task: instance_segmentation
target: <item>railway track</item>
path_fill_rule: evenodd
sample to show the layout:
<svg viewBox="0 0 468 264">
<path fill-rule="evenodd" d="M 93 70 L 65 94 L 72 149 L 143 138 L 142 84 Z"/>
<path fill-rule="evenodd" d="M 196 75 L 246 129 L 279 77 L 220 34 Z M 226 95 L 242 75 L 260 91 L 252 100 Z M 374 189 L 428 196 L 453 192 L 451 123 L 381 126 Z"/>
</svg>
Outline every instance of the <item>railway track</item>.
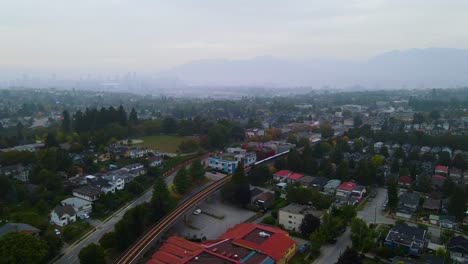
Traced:
<svg viewBox="0 0 468 264">
<path fill-rule="evenodd" d="M 119 264 L 135 264 L 146 250 L 152 243 L 156 239 L 182 215 L 188 211 L 192 207 L 196 204 L 201 201 L 214 191 L 229 181 L 230 181 L 232 176 L 227 176 L 210 185 L 193 196 L 184 201 L 175 209 L 154 226 L 142 237 L 128 249 L 124 252 L 116 263 Z M 290 151 L 286 151 L 274 156 L 258 162 L 254 165 L 271 162 L 278 158 L 285 156 Z M 193 160 L 190 160 L 166 172 L 163 177 L 171 174 L 182 166 L 189 164 Z M 251 172 L 252 166 L 250 166 L 245 169 L 245 173 Z M 207 158 L 210 154 L 206 154 L 201 159 Z"/>
<path fill-rule="evenodd" d="M 120 259 L 115 263 L 122 264 L 132 264 L 136 263 L 141 256 L 152 243 L 156 239 L 170 226 L 176 221 L 177 221 L 179 217 L 185 213 L 196 204 L 201 201 L 214 191 L 216 190 L 227 182 L 230 181 L 232 176 L 227 176 L 210 185 L 193 196 L 183 202 L 175 209 L 154 226 L 142 237 L 121 255 Z"/>
</svg>

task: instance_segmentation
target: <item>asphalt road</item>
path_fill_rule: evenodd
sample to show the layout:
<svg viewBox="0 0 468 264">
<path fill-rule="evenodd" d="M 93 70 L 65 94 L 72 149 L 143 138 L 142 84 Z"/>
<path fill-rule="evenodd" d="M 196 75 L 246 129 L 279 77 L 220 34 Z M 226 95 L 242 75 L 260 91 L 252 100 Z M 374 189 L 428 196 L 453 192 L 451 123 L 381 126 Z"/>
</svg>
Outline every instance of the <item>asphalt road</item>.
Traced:
<svg viewBox="0 0 468 264">
<path fill-rule="evenodd" d="M 336 243 L 335 244 L 327 245 L 323 245 L 321 248 L 321 252 L 320 256 L 312 263 L 321 264 L 333 264 L 337 262 L 339 257 L 340 257 L 341 253 L 345 251 L 347 247 L 351 247 L 352 243 L 350 237 L 350 228 L 347 228 L 343 235 L 338 238 Z"/>
<path fill-rule="evenodd" d="M 376 191 L 376 197 L 372 199 L 372 201 L 368 202 L 363 210 L 357 212 L 357 216 L 361 218 L 369 224 L 373 223 L 382 224 L 395 224 L 396 220 L 387 216 L 383 214 L 382 208 L 385 201 L 386 200 L 387 190 L 383 188 L 377 188 Z M 350 228 L 348 227 L 346 231 L 343 235 L 338 238 L 337 242 L 333 245 L 326 245 L 322 246 L 321 251 L 321 255 L 313 262 L 319 264 L 331 264 L 336 263 L 341 253 L 345 250 L 347 246 L 351 246 L 352 244 L 350 236 Z M 436 237 L 440 237 L 440 229 L 429 225 L 428 230 L 432 235 Z M 408 224 L 412 226 L 416 226 L 416 224 L 410 223 Z"/>
<path fill-rule="evenodd" d="M 114 226 L 117 222 L 121 220 L 123 216 L 129 209 L 133 208 L 142 203 L 150 201 L 152 196 L 153 188 L 147 191 L 141 196 L 123 208 L 118 211 L 108 219 L 108 221 L 104 222 L 98 226 L 94 232 L 78 243 L 62 250 L 63 256 L 58 259 L 55 263 L 60 264 L 79 264 L 78 254 L 82 248 L 92 243 L 98 243 L 99 239 L 105 234 L 109 232 L 113 231 Z M 172 182 L 176 172 L 165 178 L 166 184 L 170 185 Z"/>
</svg>

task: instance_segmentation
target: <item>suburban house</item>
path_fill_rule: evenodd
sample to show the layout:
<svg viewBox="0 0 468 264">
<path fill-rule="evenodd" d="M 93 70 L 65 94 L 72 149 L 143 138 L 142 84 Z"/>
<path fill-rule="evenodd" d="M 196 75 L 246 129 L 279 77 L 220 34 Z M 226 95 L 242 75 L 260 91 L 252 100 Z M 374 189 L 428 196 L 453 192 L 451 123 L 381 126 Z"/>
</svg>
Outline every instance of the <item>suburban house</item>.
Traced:
<svg viewBox="0 0 468 264">
<path fill-rule="evenodd" d="M 374 149 L 376 153 L 380 153 L 381 148 L 385 145 L 384 144 L 383 142 L 376 142 L 373 147 L 374 147 Z"/>
<path fill-rule="evenodd" d="M 337 188 L 340 186 L 341 182 L 342 181 L 335 179 L 331 179 L 333 180 L 328 181 L 326 185 L 323 188 L 323 192 L 327 194 L 327 195 L 331 195 L 331 196 L 335 195 Z"/>
<path fill-rule="evenodd" d="M 425 210 L 433 212 L 438 214 L 440 212 L 442 204 L 442 200 L 438 199 L 428 198 L 424 200 L 422 207 Z"/>
<path fill-rule="evenodd" d="M 436 189 L 441 189 L 443 186 L 447 178 L 446 177 L 446 176 L 436 174 L 432 176 L 431 181 L 431 185 Z"/>
<path fill-rule="evenodd" d="M 103 178 L 110 181 L 115 181 L 122 178 L 124 186 L 126 184 L 127 184 L 134 179 L 134 176 L 127 171 L 128 170 L 121 169 L 119 170 L 117 170 L 111 171 L 103 175 L 102 178 Z"/>
<path fill-rule="evenodd" d="M 199 244 L 177 237 L 169 237 L 161 247 L 152 255 L 147 263 L 210 263 L 243 264 L 254 263 L 271 264 L 275 263 L 280 264 L 285 264 L 293 257 L 297 249 L 294 240 L 290 238 L 287 232 L 275 227 L 249 223 L 243 223 L 236 225 L 228 230 L 217 239 L 213 240 L 208 240 Z"/>
<path fill-rule="evenodd" d="M 398 180 L 398 184 L 401 186 L 408 187 L 410 186 L 413 180 L 410 176 L 400 176 Z"/>
<path fill-rule="evenodd" d="M 275 198 L 275 194 L 271 192 L 264 192 L 255 197 L 254 204 L 258 206 L 260 208 L 258 209 L 264 210 L 268 209 L 274 202 Z"/>
<path fill-rule="evenodd" d="M 220 170 L 230 174 L 234 172 L 239 162 L 243 161 L 244 167 L 248 167 L 256 162 L 256 154 L 253 152 L 247 152 L 242 149 L 234 151 L 230 150 L 234 153 L 220 153 L 208 159 L 208 166 L 213 169 Z"/>
<path fill-rule="evenodd" d="M 15 232 L 30 234 L 34 236 L 39 236 L 40 230 L 28 224 L 20 223 L 7 223 L 1 227 L 0 228 L 0 237 L 8 233 Z"/>
<path fill-rule="evenodd" d="M 73 195 L 76 197 L 81 198 L 85 200 L 93 202 L 94 201 L 98 200 L 99 197 L 101 193 L 101 191 L 97 189 L 95 189 L 89 186 L 84 186 L 73 190 Z"/>
<path fill-rule="evenodd" d="M 122 167 L 122 169 L 128 172 L 134 176 L 135 177 L 146 174 L 146 171 L 143 164 L 139 163 L 135 163 L 133 164 L 132 164 Z"/>
<path fill-rule="evenodd" d="M 338 186 L 338 187 L 336 190 L 336 196 L 339 198 L 347 198 L 350 196 L 351 196 L 352 191 L 356 188 L 357 184 L 353 182 L 345 182 Z"/>
<path fill-rule="evenodd" d="M 261 129 L 247 129 L 246 128 L 245 133 L 246 138 L 256 137 L 260 136 L 264 136 L 265 134 L 265 130 Z"/>
<path fill-rule="evenodd" d="M 132 180 L 133 178 L 134 177 L 128 174 L 129 173 L 123 172 L 126 174 L 107 174 L 102 176 L 101 178 L 105 180 L 110 182 L 110 184 L 114 186 L 116 190 L 122 190 L 125 188 L 125 184 Z"/>
<path fill-rule="evenodd" d="M 282 170 L 273 174 L 273 179 L 279 181 L 283 182 L 286 181 L 289 176 L 293 174 L 293 172 L 288 170 Z"/>
<path fill-rule="evenodd" d="M 455 236 L 450 239 L 446 245 L 446 249 L 450 255 L 451 260 L 455 263 L 468 263 L 468 239 L 463 236 Z"/>
<path fill-rule="evenodd" d="M 450 169 L 450 178 L 455 182 L 459 183 L 463 183 L 463 175 L 462 170 L 458 169 L 453 167 L 453 168 Z"/>
<path fill-rule="evenodd" d="M 128 150 L 127 155 L 129 157 L 133 159 L 136 158 L 141 158 L 148 154 L 149 152 L 150 151 L 146 148 L 132 148 Z"/>
<path fill-rule="evenodd" d="M 294 204 L 289 204 L 287 207 L 281 208 L 278 212 L 278 218 L 279 224 L 284 226 L 288 230 L 292 230 L 299 231 L 300 226 L 305 215 L 307 214 L 311 214 L 319 218 L 322 216 L 323 212 L 312 209 L 302 205 Z"/>
<path fill-rule="evenodd" d="M 421 254 L 425 244 L 426 230 L 420 228 L 408 226 L 408 225 L 396 223 L 394 227 L 390 230 L 386 237 L 384 244 L 386 247 L 393 251 L 398 247 L 400 247 L 407 253 L 411 255 L 417 255 Z"/>
<path fill-rule="evenodd" d="M 449 170 L 450 169 L 446 166 L 445 166 L 440 165 L 436 166 L 434 170 L 434 174 L 436 174 L 444 176 L 448 176 Z"/>
<path fill-rule="evenodd" d="M 162 164 L 162 160 L 161 156 L 151 156 L 153 157 L 149 157 L 148 160 L 149 167 L 154 167 L 161 166 Z"/>
<path fill-rule="evenodd" d="M 304 175 L 299 173 L 294 173 L 290 175 L 287 178 L 287 183 L 294 183 L 299 182 L 302 177 L 304 177 Z"/>
<path fill-rule="evenodd" d="M 110 192 L 111 193 L 115 193 L 116 189 L 116 187 L 111 181 L 104 179 L 100 177 L 94 177 L 94 178 L 88 181 L 88 185 L 92 188 L 100 191 L 106 194 Z"/>
<path fill-rule="evenodd" d="M 396 210 L 396 216 L 408 219 L 411 219 L 413 215 L 416 211 L 418 207 L 419 203 L 419 194 L 416 193 L 406 192 L 399 197 L 399 204 Z"/>
<path fill-rule="evenodd" d="M 457 226 L 457 222 L 454 216 L 441 215 L 439 218 L 439 226 L 445 228 L 452 229 Z"/>
<path fill-rule="evenodd" d="M 53 210 L 50 215 L 50 222 L 59 226 L 64 226 L 76 221 L 76 213 L 72 206 L 68 205 L 64 205 L 66 206 L 56 206 Z"/>
<path fill-rule="evenodd" d="M 306 175 L 300 179 L 299 180 L 300 184 L 305 187 L 311 187 L 312 183 L 315 178 L 315 177 L 310 176 Z"/>
<path fill-rule="evenodd" d="M 327 184 L 330 179 L 329 179 L 325 177 L 315 177 L 311 183 L 311 188 L 315 189 L 319 191 L 322 191 L 324 186 Z"/>
<path fill-rule="evenodd" d="M 85 215 L 83 214 L 87 214 L 89 215 L 92 211 L 92 202 L 80 198 L 74 197 L 70 197 L 72 198 L 68 198 L 61 201 L 62 206 L 66 206 L 67 205 L 72 206 L 78 216 Z"/>
<path fill-rule="evenodd" d="M 25 166 L 21 164 L 17 164 L 17 165 L 6 166 L 4 167 L 0 167 L 0 175 L 4 175 L 11 178 L 24 182 L 29 181 L 31 169 L 31 166 Z"/>
<path fill-rule="evenodd" d="M 358 185 L 352 190 L 351 194 L 353 197 L 357 197 L 360 201 L 362 199 L 366 192 L 366 190 L 365 186 L 359 185 Z"/>
</svg>

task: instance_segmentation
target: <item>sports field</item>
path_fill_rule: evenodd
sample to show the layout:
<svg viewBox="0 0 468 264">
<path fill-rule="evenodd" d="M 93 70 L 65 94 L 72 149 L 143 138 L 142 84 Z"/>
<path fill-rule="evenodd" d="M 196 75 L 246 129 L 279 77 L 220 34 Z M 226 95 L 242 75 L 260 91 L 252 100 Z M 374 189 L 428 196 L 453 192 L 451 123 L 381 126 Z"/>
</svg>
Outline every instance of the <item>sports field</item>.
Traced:
<svg viewBox="0 0 468 264">
<path fill-rule="evenodd" d="M 176 136 L 159 135 L 155 136 L 151 136 L 140 138 L 137 139 L 144 141 L 141 143 L 135 144 L 136 146 L 140 146 L 149 148 L 158 151 L 163 152 L 176 153 L 177 150 L 179 145 L 185 138 L 186 137 Z"/>
</svg>

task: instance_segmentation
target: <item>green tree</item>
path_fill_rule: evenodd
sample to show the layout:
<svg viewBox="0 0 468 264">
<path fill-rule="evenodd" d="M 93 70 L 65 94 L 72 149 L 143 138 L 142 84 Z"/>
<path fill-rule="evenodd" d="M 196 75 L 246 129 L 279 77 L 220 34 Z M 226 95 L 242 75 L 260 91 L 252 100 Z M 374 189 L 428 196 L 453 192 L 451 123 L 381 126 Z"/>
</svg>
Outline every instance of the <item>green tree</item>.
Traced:
<svg viewBox="0 0 468 264">
<path fill-rule="evenodd" d="M 329 138 L 333 136 L 334 135 L 334 131 L 331 126 L 329 122 L 320 122 L 319 129 L 320 129 L 321 137 L 324 138 Z"/>
<path fill-rule="evenodd" d="M 452 194 L 449 199 L 448 210 L 450 214 L 455 216 L 456 217 L 458 221 L 462 221 L 465 215 L 466 209 L 467 211 L 466 202 L 466 197 L 465 192 L 462 188 L 458 187 L 456 187 L 452 193 Z"/>
<path fill-rule="evenodd" d="M 105 258 L 105 254 L 104 249 L 100 246 L 96 244 L 92 243 L 81 249 L 79 256 L 80 264 L 104 264 L 106 263 Z"/>
<path fill-rule="evenodd" d="M 320 226 L 320 219 L 311 214 L 306 214 L 303 219 L 299 228 L 300 234 L 301 232 L 302 237 L 307 238 L 311 235 L 311 233 L 318 229 Z"/>
<path fill-rule="evenodd" d="M 120 105 L 117 111 L 118 119 L 118 123 L 122 126 L 127 126 L 127 114 L 125 110 L 122 105 Z"/>
<path fill-rule="evenodd" d="M 324 242 L 331 242 L 339 236 L 344 228 L 345 228 L 345 225 L 341 218 L 332 215 L 328 213 L 325 213 L 322 217 L 322 223 L 321 223 L 319 231 L 324 240 Z"/>
<path fill-rule="evenodd" d="M 58 145 L 58 144 L 55 134 L 51 132 L 49 132 L 46 137 L 45 142 L 45 147 L 48 148 L 53 147 L 57 147 Z"/>
<path fill-rule="evenodd" d="M 250 174 L 249 179 L 251 184 L 257 186 L 262 186 L 267 182 L 272 179 L 272 174 L 271 174 L 267 165 L 261 164 L 262 165 L 255 166 L 252 170 Z"/>
<path fill-rule="evenodd" d="M 370 249 L 372 248 L 373 244 L 372 232 L 369 227 L 368 227 L 366 222 L 359 218 L 354 217 L 351 223 L 351 238 L 353 245 L 353 247 L 357 249 L 359 251 L 366 252 Z"/>
<path fill-rule="evenodd" d="M 182 194 L 187 192 L 190 189 L 191 185 L 191 181 L 189 176 L 185 167 L 181 167 L 174 178 L 174 185 L 177 191 L 177 192 L 182 193 Z"/>
<path fill-rule="evenodd" d="M 20 233 L 16 232 L 12 232 L 5 235 L 0 238 L 0 263 L 17 263 L 26 264 L 45 263 L 48 252 L 48 245 L 44 242 L 29 234 Z"/>
<path fill-rule="evenodd" d="M 198 182 L 202 181 L 205 177 L 205 170 L 199 159 L 197 159 L 193 161 L 189 170 L 189 175 L 192 180 L 196 182 Z"/>
<path fill-rule="evenodd" d="M 392 209 L 390 210 L 394 210 L 397 208 L 398 204 L 398 195 L 397 184 L 395 180 L 391 179 L 387 181 L 387 188 L 388 204 L 388 208 Z"/>
<path fill-rule="evenodd" d="M 361 264 L 363 263 L 357 251 L 351 248 L 346 248 L 346 249 L 341 255 L 336 263 L 337 264 Z"/>
<path fill-rule="evenodd" d="M 63 113 L 63 118 L 61 128 L 63 133 L 68 134 L 70 132 L 71 126 L 71 121 L 69 112 L 66 110 L 64 110 Z"/>
<path fill-rule="evenodd" d="M 227 200 L 233 203 L 245 206 L 250 203 L 251 198 L 250 187 L 247 176 L 246 178 L 243 164 L 240 162 L 238 164 L 231 181 L 223 186 L 222 191 L 222 195 L 223 199 Z"/>
<path fill-rule="evenodd" d="M 296 149 L 293 149 L 288 153 L 287 158 L 287 168 L 294 171 L 302 171 L 302 160 L 300 155 Z"/>
<path fill-rule="evenodd" d="M 51 259 L 57 255 L 59 253 L 63 243 L 60 237 L 55 234 L 51 228 L 49 228 L 45 233 L 43 236 L 43 240 L 47 243 L 48 247 L 48 254 L 47 259 Z"/>
<path fill-rule="evenodd" d="M 384 162 L 384 158 L 380 155 L 379 154 L 375 154 L 371 159 L 371 164 L 376 168 L 380 167 Z"/>
<path fill-rule="evenodd" d="M 153 219 L 157 221 L 167 214 L 171 210 L 172 210 L 175 204 L 171 196 L 167 187 L 166 183 L 162 177 L 158 177 L 156 180 L 153 191 L 153 195 L 150 204 L 151 211 L 153 216 L 152 220 Z"/>
<path fill-rule="evenodd" d="M 138 116 L 134 108 L 132 108 L 129 116 L 129 123 L 133 125 L 137 124 L 138 122 Z"/>
<path fill-rule="evenodd" d="M 117 243 L 116 233 L 114 232 L 109 232 L 105 234 L 104 234 L 99 241 L 99 244 L 105 249 L 115 248 Z"/>
</svg>

